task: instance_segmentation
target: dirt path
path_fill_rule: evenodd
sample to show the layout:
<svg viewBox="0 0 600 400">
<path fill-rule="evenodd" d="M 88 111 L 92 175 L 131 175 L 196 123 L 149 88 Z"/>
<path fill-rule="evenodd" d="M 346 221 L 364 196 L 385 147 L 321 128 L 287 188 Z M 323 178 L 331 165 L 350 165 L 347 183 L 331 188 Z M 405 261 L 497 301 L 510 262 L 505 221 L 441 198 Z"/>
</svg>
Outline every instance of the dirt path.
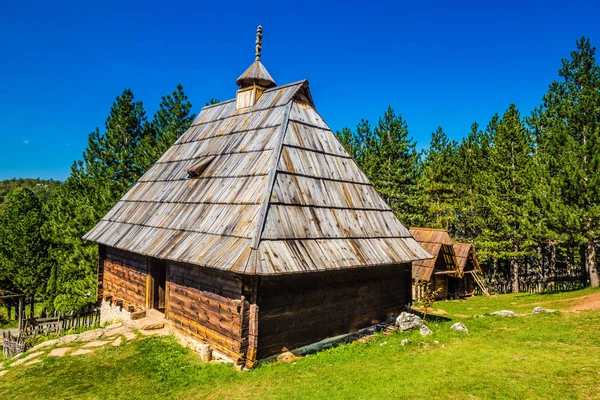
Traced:
<svg viewBox="0 0 600 400">
<path fill-rule="evenodd" d="M 587 310 L 600 310 L 600 293 L 593 293 L 581 297 L 573 298 L 569 298 L 556 300 L 552 300 L 539 302 L 534 302 L 530 305 L 539 306 L 537 305 L 543 306 L 548 305 L 561 311 L 571 312 L 575 312 Z M 577 303 L 573 305 L 562 307 L 559 305 L 562 303 Z"/>
<path fill-rule="evenodd" d="M 574 300 L 578 300 L 579 303 L 564 310 L 565 311 L 575 312 L 587 310 L 600 310 L 600 293 L 595 293 L 588 295 L 584 296 Z"/>
</svg>

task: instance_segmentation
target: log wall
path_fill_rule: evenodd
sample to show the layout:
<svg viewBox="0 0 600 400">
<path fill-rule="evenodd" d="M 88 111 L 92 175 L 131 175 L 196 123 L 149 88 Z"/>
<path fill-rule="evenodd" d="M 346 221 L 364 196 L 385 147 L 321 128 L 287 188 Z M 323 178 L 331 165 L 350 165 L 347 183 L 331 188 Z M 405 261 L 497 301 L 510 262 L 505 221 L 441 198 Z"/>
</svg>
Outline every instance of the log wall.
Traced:
<svg viewBox="0 0 600 400">
<path fill-rule="evenodd" d="M 244 360 L 248 345 L 248 330 L 249 302 L 242 297 L 242 278 L 238 275 L 208 268 L 204 268 L 183 263 L 169 262 L 168 267 L 167 301 L 168 307 L 168 319 L 172 321 L 176 327 L 184 333 L 209 344 L 218 351 L 238 361 Z"/>
<path fill-rule="evenodd" d="M 379 267 L 306 274 L 262 277 L 258 286 L 258 339 L 257 358 L 261 359 L 281 352 L 294 349 L 330 337 L 351 332 L 384 321 L 390 316 L 396 314 L 411 302 L 411 264 L 405 264 L 391 267 Z"/>
<path fill-rule="evenodd" d="M 115 299 L 122 299 L 124 302 L 132 305 L 139 309 L 144 309 L 146 306 L 146 290 L 147 270 L 146 257 L 133 253 L 110 247 L 108 247 L 101 253 L 104 257 L 100 261 L 102 264 L 102 296 L 111 296 Z"/>
</svg>

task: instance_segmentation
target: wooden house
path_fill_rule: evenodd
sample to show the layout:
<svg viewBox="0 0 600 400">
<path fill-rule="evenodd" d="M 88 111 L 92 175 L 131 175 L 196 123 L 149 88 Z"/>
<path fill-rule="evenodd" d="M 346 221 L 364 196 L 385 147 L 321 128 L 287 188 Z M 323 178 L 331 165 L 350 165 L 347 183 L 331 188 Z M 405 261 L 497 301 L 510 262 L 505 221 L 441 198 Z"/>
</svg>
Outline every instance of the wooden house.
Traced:
<svg viewBox="0 0 600 400">
<path fill-rule="evenodd" d="M 456 287 L 457 295 L 461 297 L 472 295 L 475 293 L 476 287 L 477 285 L 481 286 L 478 274 L 482 274 L 482 272 L 478 258 L 473 245 L 462 243 L 454 243 L 454 249 L 458 265 L 459 274 L 457 278 L 457 283 Z"/>
<path fill-rule="evenodd" d="M 447 232 L 442 229 L 420 228 L 411 227 L 409 232 L 421 246 L 434 256 L 432 259 L 426 259 L 414 261 L 412 269 L 413 287 L 413 297 L 416 301 L 421 298 L 422 292 L 419 286 L 419 281 L 424 281 L 428 282 L 433 290 L 441 289 L 437 296 L 440 299 L 451 297 L 457 290 L 457 282 L 455 278 L 460 277 L 460 272 L 457 259 L 455 253 L 453 241 Z"/>
<path fill-rule="evenodd" d="M 176 329 L 234 360 L 237 364 L 252 367 L 257 360 L 382 321 L 411 302 L 411 262 L 431 257 L 411 236 L 340 143 L 316 110 L 307 80 L 278 86 L 260 61 L 262 31 L 258 31 L 256 61 L 236 80 L 239 87 L 235 99 L 204 107 L 191 126 L 84 238 L 100 244 L 98 297 L 136 309 L 158 309 Z"/>
</svg>

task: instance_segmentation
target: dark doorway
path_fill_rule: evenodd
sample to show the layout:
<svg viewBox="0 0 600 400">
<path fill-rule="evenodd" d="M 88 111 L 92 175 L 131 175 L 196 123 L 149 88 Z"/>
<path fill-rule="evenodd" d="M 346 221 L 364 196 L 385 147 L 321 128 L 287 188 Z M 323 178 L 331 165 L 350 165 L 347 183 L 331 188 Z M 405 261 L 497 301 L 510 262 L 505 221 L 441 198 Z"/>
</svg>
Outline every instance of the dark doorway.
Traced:
<svg viewBox="0 0 600 400">
<path fill-rule="evenodd" d="M 152 292 L 152 300 L 151 304 L 153 308 L 161 312 L 165 312 L 166 296 L 166 264 L 164 260 L 152 259 L 150 268 L 150 272 L 152 279 L 153 283 Z"/>
</svg>

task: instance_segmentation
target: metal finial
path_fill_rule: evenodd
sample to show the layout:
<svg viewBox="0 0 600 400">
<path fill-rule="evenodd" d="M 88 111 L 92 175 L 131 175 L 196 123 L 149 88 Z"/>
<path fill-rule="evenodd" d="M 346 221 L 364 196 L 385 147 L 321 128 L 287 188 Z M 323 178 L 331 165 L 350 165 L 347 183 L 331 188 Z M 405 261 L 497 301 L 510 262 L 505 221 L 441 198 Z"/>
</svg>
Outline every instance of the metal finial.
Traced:
<svg viewBox="0 0 600 400">
<path fill-rule="evenodd" d="M 262 26 L 259 25 L 257 28 L 256 43 L 256 48 L 255 59 L 256 61 L 260 61 L 262 48 L 262 37 L 263 35 L 262 30 L 263 32 Z"/>
</svg>

